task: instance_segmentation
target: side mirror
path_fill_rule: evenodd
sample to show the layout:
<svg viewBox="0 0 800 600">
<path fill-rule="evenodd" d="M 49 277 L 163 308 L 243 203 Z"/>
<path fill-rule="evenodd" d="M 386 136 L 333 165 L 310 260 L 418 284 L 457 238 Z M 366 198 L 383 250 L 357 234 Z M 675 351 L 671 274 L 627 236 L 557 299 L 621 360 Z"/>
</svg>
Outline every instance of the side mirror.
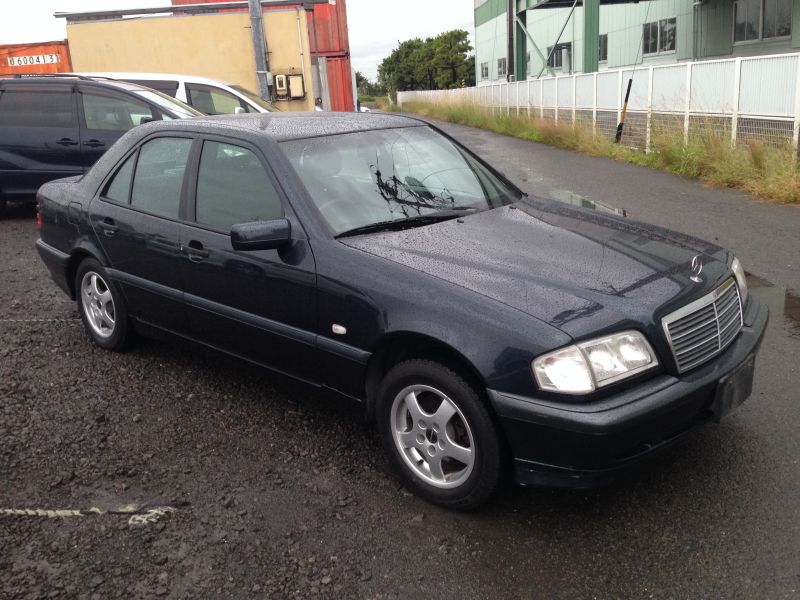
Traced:
<svg viewBox="0 0 800 600">
<path fill-rule="evenodd" d="M 274 249 L 281 247 L 289 243 L 291 239 L 291 224 L 286 218 L 273 220 L 253 222 L 234 225 L 231 230 L 231 243 L 234 250 L 241 251 L 250 251 Z"/>
<path fill-rule="evenodd" d="M 242 107 L 241 106 L 237 106 L 234 110 L 234 114 L 242 114 L 246 113 L 246 110 Z"/>
</svg>

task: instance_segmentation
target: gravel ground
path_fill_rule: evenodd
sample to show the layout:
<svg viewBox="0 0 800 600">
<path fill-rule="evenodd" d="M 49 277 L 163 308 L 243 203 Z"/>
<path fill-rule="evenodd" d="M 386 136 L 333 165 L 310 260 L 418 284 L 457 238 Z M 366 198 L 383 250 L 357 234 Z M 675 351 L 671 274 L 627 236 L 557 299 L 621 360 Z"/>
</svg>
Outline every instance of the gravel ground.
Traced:
<svg viewBox="0 0 800 600">
<path fill-rule="evenodd" d="M 758 366 L 754 397 L 721 425 L 703 430 L 641 474 L 612 487 L 589 493 L 505 487 L 490 507 L 466 515 L 439 510 L 408 494 L 389 471 L 377 438 L 355 409 L 301 386 L 230 361 L 145 339 L 125 355 L 103 352 L 90 345 L 71 302 L 53 285 L 33 248 L 36 232 L 31 211 L 13 207 L 0 226 L 0 509 L 100 509 L 77 517 L 0 516 L 0 598 L 418 598 L 800 598 L 800 452 L 796 379 L 800 338 L 795 322 L 774 314 Z M 124 510 L 169 506 L 176 510 L 138 526 Z"/>
</svg>

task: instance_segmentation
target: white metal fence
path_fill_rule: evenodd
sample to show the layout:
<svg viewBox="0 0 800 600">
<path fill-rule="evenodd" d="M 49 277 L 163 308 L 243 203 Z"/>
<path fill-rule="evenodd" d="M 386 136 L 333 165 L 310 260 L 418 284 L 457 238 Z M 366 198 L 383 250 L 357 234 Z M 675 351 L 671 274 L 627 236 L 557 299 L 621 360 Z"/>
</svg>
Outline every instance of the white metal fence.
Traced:
<svg viewBox="0 0 800 600">
<path fill-rule="evenodd" d="M 518 114 L 589 126 L 606 135 L 614 137 L 619 120 L 628 80 L 634 76 L 622 143 L 642 149 L 649 149 L 654 132 L 675 130 L 683 132 L 684 139 L 707 130 L 729 137 L 733 144 L 752 139 L 774 146 L 797 145 L 800 128 L 800 53 L 660 65 L 629 67 L 592 73 L 497 83 L 455 90 L 398 92 L 398 104 L 414 101 L 470 103 L 510 114 Z"/>
</svg>

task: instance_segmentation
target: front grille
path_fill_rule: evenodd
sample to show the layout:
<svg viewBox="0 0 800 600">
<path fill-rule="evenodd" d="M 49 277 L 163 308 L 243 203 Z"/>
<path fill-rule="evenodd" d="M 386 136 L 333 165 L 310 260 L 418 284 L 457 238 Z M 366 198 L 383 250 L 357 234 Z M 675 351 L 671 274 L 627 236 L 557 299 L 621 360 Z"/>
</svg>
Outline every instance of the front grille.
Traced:
<svg viewBox="0 0 800 600">
<path fill-rule="evenodd" d="M 734 339 L 743 326 L 741 302 L 738 289 L 734 279 L 730 279 L 711 293 L 663 318 L 663 327 L 677 364 L 679 372 L 684 372 L 703 363 L 724 350 Z"/>
</svg>

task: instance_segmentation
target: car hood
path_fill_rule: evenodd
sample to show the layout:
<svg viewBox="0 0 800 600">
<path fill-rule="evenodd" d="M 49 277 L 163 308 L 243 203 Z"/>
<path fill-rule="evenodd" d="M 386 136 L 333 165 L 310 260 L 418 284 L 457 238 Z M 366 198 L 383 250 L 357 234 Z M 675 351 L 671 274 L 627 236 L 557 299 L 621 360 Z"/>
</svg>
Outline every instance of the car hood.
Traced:
<svg viewBox="0 0 800 600">
<path fill-rule="evenodd" d="M 341 239 L 346 245 L 447 281 L 513 307 L 560 329 L 576 339 L 606 330 L 655 327 L 663 315 L 711 290 L 728 276 L 729 253 L 716 245 L 682 234 L 550 200 L 527 199 L 516 204 L 428 226 Z M 692 262 L 695 256 L 703 266 L 698 282 L 692 280 Z"/>
</svg>

